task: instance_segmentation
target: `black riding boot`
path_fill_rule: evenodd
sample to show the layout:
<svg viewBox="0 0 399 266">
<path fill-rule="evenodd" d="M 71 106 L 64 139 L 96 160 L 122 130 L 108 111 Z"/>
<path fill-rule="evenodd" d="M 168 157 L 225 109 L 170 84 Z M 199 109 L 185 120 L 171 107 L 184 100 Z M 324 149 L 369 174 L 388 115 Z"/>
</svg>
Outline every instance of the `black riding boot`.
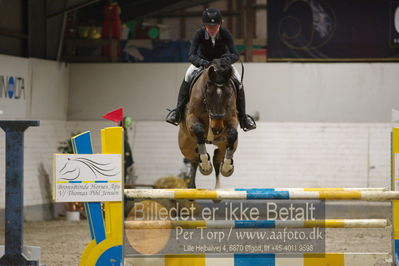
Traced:
<svg viewBox="0 0 399 266">
<path fill-rule="evenodd" d="M 177 126 L 180 122 L 182 118 L 185 108 L 186 105 L 188 101 L 188 96 L 189 92 L 188 85 L 189 85 L 184 79 L 179 90 L 177 105 L 176 108 L 169 112 L 169 113 L 166 118 L 166 122 L 170 123 Z"/>
<path fill-rule="evenodd" d="M 240 127 L 245 131 L 248 131 L 256 128 L 256 124 L 254 120 L 251 116 L 246 114 L 245 94 L 243 86 L 241 86 L 237 93 L 237 104 L 238 118 L 240 123 Z"/>
</svg>

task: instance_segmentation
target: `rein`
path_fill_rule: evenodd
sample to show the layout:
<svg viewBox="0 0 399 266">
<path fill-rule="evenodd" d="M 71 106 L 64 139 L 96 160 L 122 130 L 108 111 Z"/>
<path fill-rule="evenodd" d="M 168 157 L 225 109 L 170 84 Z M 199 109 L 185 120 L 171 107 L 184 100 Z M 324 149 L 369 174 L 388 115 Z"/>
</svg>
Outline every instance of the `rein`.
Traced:
<svg viewBox="0 0 399 266">
<path fill-rule="evenodd" d="M 241 84 L 243 84 L 244 74 L 244 67 L 243 63 L 241 59 L 239 59 L 239 60 L 241 64 L 242 73 L 241 76 Z"/>
</svg>

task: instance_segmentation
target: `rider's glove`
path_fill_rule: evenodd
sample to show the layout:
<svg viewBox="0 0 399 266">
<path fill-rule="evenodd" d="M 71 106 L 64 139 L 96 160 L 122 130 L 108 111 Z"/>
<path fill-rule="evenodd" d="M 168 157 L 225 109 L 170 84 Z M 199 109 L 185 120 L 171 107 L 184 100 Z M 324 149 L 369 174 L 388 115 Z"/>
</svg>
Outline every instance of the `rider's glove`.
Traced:
<svg viewBox="0 0 399 266">
<path fill-rule="evenodd" d="M 211 62 L 206 60 L 202 60 L 201 65 L 202 66 L 205 68 L 208 68 L 211 64 Z"/>
<path fill-rule="evenodd" d="M 223 57 L 219 59 L 221 60 L 220 61 L 221 65 L 230 65 L 230 60 L 227 58 Z"/>
</svg>

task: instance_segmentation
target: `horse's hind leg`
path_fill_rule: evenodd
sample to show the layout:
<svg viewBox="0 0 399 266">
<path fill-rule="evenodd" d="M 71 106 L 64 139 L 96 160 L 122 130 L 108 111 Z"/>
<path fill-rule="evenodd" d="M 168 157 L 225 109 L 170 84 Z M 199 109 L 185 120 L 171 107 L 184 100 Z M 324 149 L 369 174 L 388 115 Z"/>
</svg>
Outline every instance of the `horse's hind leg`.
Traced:
<svg viewBox="0 0 399 266">
<path fill-rule="evenodd" d="M 190 179 L 190 181 L 188 185 L 188 188 L 196 188 L 195 180 L 197 168 L 198 167 L 198 163 L 195 163 L 191 162 L 191 166 L 189 175 Z"/>
<path fill-rule="evenodd" d="M 218 148 L 214 150 L 213 161 L 213 165 L 214 165 L 216 181 L 215 185 L 215 189 L 221 188 L 220 187 L 220 182 L 219 178 L 220 170 L 220 166 L 223 159 L 223 152 Z"/>
</svg>

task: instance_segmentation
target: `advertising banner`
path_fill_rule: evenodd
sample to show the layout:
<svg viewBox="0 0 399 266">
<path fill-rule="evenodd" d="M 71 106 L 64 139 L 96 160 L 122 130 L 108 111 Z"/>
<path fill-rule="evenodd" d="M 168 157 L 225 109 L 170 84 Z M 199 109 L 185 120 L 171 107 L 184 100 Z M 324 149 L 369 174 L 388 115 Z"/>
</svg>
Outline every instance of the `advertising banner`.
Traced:
<svg viewBox="0 0 399 266">
<path fill-rule="evenodd" d="M 29 63 L 28 59 L 8 56 L 0 55 L 0 119 L 14 118 L 12 119 L 21 118 L 26 118 L 27 106 L 27 102 L 29 98 L 29 83 L 28 79 L 29 67 Z"/>
<path fill-rule="evenodd" d="M 122 160 L 120 154 L 54 154 L 54 168 L 55 189 L 54 197 L 56 202 L 90 202 L 113 201 L 122 201 L 123 197 L 122 180 Z"/>
<path fill-rule="evenodd" d="M 352 0 L 348 1 L 326 0 L 268 0 L 268 61 L 399 61 L 399 1 L 387 0 Z"/>
</svg>

